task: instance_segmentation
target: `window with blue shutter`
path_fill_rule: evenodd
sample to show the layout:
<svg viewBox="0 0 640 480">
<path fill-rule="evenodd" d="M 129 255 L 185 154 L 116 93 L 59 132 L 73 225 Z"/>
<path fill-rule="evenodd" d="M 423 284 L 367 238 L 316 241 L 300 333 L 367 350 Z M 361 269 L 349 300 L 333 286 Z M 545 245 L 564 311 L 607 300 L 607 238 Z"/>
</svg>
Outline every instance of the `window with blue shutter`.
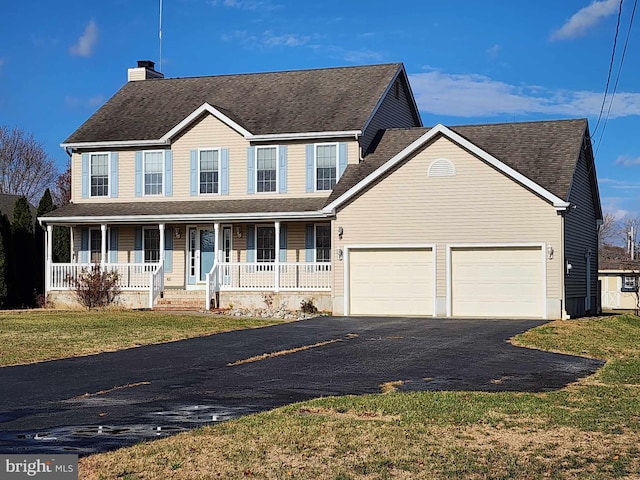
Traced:
<svg viewBox="0 0 640 480">
<path fill-rule="evenodd" d="M 85 153 L 81 155 L 82 181 L 82 198 L 87 198 L 89 195 L 90 171 L 89 173 L 90 167 L 90 155 Z"/>
<path fill-rule="evenodd" d="M 118 263 L 118 239 L 119 233 L 118 228 L 112 227 L 109 232 L 109 263 Z"/>
<path fill-rule="evenodd" d="M 305 262 L 314 262 L 315 251 L 314 224 L 307 224 L 305 227 Z"/>
<path fill-rule="evenodd" d="M 194 196 L 198 195 L 198 154 L 197 150 L 191 150 L 190 153 L 190 195 Z"/>
<path fill-rule="evenodd" d="M 248 147 L 247 150 L 247 193 L 251 194 L 255 193 L 255 147 Z"/>
<path fill-rule="evenodd" d="M 315 148 L 313 144 L 311 144 L 306 146 L 306 169 L 305 167 L 306 175 L 306 192 L 312 192 L 315 190 L 314 185 L 314 178 Z"/>
<path fill-rule="evenodd" d="M 138 150 L 135 154 L 135 197 L 141 197 L 142 195 L 143 179 L 142 152 Z"/>
<path fill-rule="evenodd" d="M 339 160 L 338 181 L 342 175 L 347 167 L 348 161 L 348 147 L 347 143 L 339 143 Z"/>
<path fill-rule="evenodd" d="M 288 150 L 287 146 L 283 145 L 279 147 L 279 172 L 278 177 L 279 187 L 278 191 L 281 193 L 287 193 L 287 162 Z"/>
<path fill-rule="evenodd" d="M 281 225 L 279 233 L 280 237 L 279 254 L 279 258 L 280 262 L 287 262 L 287 225 Z"/>
<path fill-rule="evenodd" d="M 88 228 L 82 228 L 81 231 L 80 257 L 80 263 L 89 263 L 89 232 Z"/>
<path fill-rule="evenodd" d="M 172 196 L 172 184 L 173 186 L 172 177 L 172 150 L 167 150 L 164 152 L 165 156 L 165 166 L 164 171 L 165 177 L 164 182 L 165 180 L 165 196 Z"/>
<path fill-rule="evenodd" d="M 220 175 L 221 195 L 229 195 L 229 149 L 223 148 L 221 151 L 221 162 Z"/>
<path fill-rule="evenodd" d="M 173 263 L 173 240 L 174 230 L 171 226 L 165 229 L 165 240 L 164 265 L 164 269 L 165 273 L 172 273 Z"/>
<path fill-rule="evenodd" d="M 255 226 L 252 224 L 247 224 L 247 263 L 256 262 L 255 239 Z"/>
<path fill-rule="evenodd" d="M 109 179 L 110 185 L 110 194 L 112 198 L 118 198 L 118 189 L 119 187 L 118 182 L 119 154 L 116 152 L 112 152 L 110 156 L 112 157 L 110 158 L 111 178 Z"/>
<path fill-rule="evenodd" d="M 134 247 L 135 252 L 134 255 L 135 263 L 143 263 L 142 237 L 142 228 L 140 227 L 135 228 Z"/>
</svg>

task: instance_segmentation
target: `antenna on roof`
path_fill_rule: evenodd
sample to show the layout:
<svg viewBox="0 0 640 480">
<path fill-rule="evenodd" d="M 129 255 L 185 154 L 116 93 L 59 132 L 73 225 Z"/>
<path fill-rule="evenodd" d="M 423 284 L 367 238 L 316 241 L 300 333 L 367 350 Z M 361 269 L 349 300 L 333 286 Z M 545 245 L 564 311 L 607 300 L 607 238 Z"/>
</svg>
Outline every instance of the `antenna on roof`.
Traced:
<svg viewBox="0 0 640 480">
<path fill-rule="evenodd" d="M 159 71 L 162 71 L 162 10 L 163 2 L 164 1 L 160 0 L 159 5 Z"/>
</svg>

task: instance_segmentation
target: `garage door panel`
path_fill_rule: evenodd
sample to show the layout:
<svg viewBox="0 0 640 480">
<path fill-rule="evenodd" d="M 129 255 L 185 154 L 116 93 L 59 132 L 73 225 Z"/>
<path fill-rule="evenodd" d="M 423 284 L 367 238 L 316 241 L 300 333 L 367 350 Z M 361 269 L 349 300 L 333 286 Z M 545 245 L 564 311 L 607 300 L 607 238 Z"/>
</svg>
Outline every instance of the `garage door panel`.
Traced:
<svg viewBox="0 0 640 480">
<path fill-rule="evenodd" d="M 542 257 L 540 247 L 510 247 L 508 248 L 477 248 L 451 249 L 452 312 L 453 316 L 474 316 L 489 317 L 494 316 L 543 317 L 543 298 Z"/>
<path fill-rule="evenodd" d="M 350 313 L 354 315 L 433 315 L 433 255 L 431 250 L 421 249 L 372 249 L 370 250 L 351 250 L 349 259 Z"/>
</svg>

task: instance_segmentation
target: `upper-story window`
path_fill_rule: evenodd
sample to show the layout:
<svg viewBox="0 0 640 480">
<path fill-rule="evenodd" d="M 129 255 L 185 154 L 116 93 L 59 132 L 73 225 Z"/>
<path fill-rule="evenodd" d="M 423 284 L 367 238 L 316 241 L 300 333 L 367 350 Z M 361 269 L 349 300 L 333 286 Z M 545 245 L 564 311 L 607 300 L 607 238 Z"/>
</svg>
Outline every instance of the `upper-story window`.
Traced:
<svg viewBox="0 0 640 480">
<path fill-rule="evenodd" d="M 336 183 L 338 175 L 337 144 L 327 144 L 325 145 L 316 145 L 315 158 L 316 186 L 316 190 L 320 191 L 325 190 L 332 190 Z"/>
<path fill-rule="evenodd" d="M 109 153 L 101 153 L 99 154 L 90 154 L 90 195 L 93 197 L 98 197 L 109 196 Z"/>
<path fill-rule="evenodd" d="M 215 149 L 210 149 L 208 150 L 200 150 L 199 155 L 199 194 L 215 194 L 219 193 L 219 150 Z"/>
<path fill-rule="evenodd" d="M 257 172 L 256 179 L 256 192 L 277 192 L 277 147 L 256 147 L 256 168 Z"/>
<path fill-rule="evenodd" d="M 150 151 L 144 152 L 143 163 L 144 195 L 161 195 L 163 191 L 164 155 L 162 151 Z"/>
</svg>

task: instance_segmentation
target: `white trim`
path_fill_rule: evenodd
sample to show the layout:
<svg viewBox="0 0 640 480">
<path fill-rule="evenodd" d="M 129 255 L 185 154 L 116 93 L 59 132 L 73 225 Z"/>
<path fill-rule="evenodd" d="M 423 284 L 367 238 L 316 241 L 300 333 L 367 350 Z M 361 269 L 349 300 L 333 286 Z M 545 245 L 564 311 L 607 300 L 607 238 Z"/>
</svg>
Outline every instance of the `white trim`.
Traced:
<svg viewBox="0 0 640 480">
<path fill-rule="evenodd" d="M 158 140 L 128 140 L 126 141 L 109 141 L 87 142 L 65 143 L 59 144 L 63 148 L 93 148 L 116 147 L 143 147 L 167 145 L 171 143 Z"/>
<path fill-rule="evenodd" d="M 362 130 L 347 130 L 345 131 L 326 131 L 312 132 L 290 133 L 267 134 L 255 135 L 250 135 L 245 138 L 251 141 L 264 141 L 287 140 L 295 140 L 331 138 L 348 138 L 352 137 L 357 140 L 358 137 L 362 135 Z"/>
<path fill-rule="evenodd" d="M 70 223 L 83 225 L 106 222 L 115 224 L 140 223 L 150 224 L 162 222 L 169 223 L 178 223 L 182 224 L 186 222 L 196 223 L 221 221 L 231 222 L 236 221 L 264 221 L 274 219 L 312 219 L 329 218 L 333 216 L 322 211 L 311 211 L 309 212 L 270 212 L 250 213 L 200 214 L 178 214 L 156 215 L 138 215 L 124 216 L 120 215 L 108 216 L 80 216 L 58 217 L 38 217 L 38 221 L 42 224 L 65 224 Z"/>
<path fill-rule="evenodd" d="M 571 205 L 510 167 L 445 126 L 441 124 L 437 124 L 427 132 L 370 174 L 324 208 L 324 212 L 332 212 L 337 207 L 358 193 L 428 142 L 439 135 L 443 135 L 488 163 L 547 200 L 558 210 L 565 210 Z"/>
<path fill-rule="evenodd" d="M 88 167 L 89 169 L 89 173 L 88 198 L 107 198 L 111 197 L 111 181 L 112 183 L 111 174 L 111 152 L 92 152 L 88 153 L 89 157 L 89 163 Z M 92 195 L 92 176 L 91 172 L 92 164 L 92 159 L 94 155 L 107 155 L 107 177 L 108 181 L 107 186 L 107 191 L 106 195 Z"/>
<path fill-rule="evenodd" d="M 452 317 L 452 250 L 466 248 L 490 249 L 491 248 L 508 248 L 512 247 L 519 248 L 539 248 L 541 252 L 542 282 L 542 319 L 548 319 L 547 292 L 547 267 L 546 246 L 546 242 L 488 242 L 486 243 L 454 243 L 446 245 L 446 317 Z"/>
<path fill-rule="evenodd" d="M 254 190 L 255 194 L 259 195 L 279 193 L 279 183 L 280 179 L 279 170 L 279 159 L 280 149 L 278 145 L 265 145 L 263 146 L 255 146 L 254 184 Z M 267 149 L 275 149 L 275 167 L 274 167 L 276 178 L 275 186 L 275 190 L 271 191 L 258 191 L 258 151 Z"/>
<path fill-rule="evenodd" d="M 197 148 L 197 196 L 211 197 L 221 195 L 221 164 L 222 160 L 221 151 L 221 147 L 213 147 L 209 148 Z M 207 152 L 209 151 L 216 151 L 218 155 L 218 167 L 217 171 L 218 175 L 218 192 L 208 193 L 201 193 L 201 182 L 200 178 L 201 169 L 200 171 L 201 163 L 201 156 L 200 156 L 202 152 Z"/>
<path fill-rule="evenodd" d="M 345 317 L 350 315 L 350 283 L 349 279 L 350 269 L 350 251 L 355 250 L 370 249 L 377 250 L 431 250 L 433 259 L 433 270 L 432 274 L 433 284 L 433 310 L 432 317 L 437 317 L 437 249 L 436 244 L 388 244 L 359 244 L 345 245 L 343 248 L 344 254 L 343 288 L 344 292 L 343 303 L 343 309 Z"/>
<path fill-rule="evenodd" d="M 314 153 L 314 192 L 330 192 L 334 189 L 340 178 L 339 177 L 340 153 L 339 151 L 340 149 L 339 143 L 335 142 L 327 142 L 323 143 L 313 143 Z M 317 149 L 320 146 L 334 146 L 336 155 L 335 156 L 335 174 L 336 182 L 333 187 L 325 190 L 317 190 Z"/>
<path fill-rule="evenodd" d="M 142 152 L 142 197 L 161 197 L 165 196 L 165 150 L 146 150 Z M 161 193 L 147 194 L 146 191 L 146 155 L 149 153 L 162 153 L 161 168 L 162 181 L 161 186 Z"/>
</svg>

